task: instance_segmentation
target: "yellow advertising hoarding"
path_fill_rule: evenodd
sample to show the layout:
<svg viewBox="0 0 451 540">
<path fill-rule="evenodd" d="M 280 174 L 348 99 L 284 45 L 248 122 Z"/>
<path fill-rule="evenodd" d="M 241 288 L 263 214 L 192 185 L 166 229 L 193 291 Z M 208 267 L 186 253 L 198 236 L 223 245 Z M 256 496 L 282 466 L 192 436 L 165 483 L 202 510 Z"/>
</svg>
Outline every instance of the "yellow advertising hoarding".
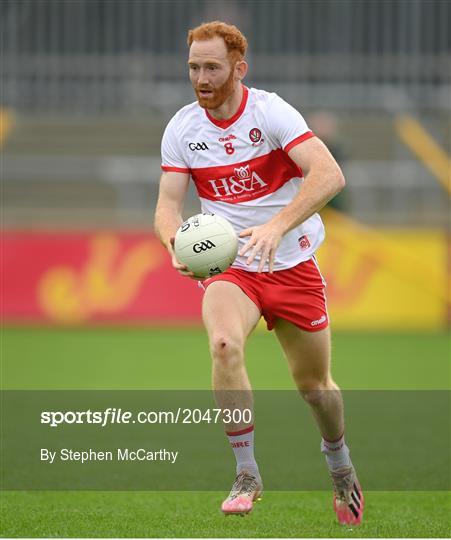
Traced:
<svg viewBox="0 0 451 540">
<path fill-rule="evenodd" d="M 325 222 L 327 235 L 325 242 L 317 254 L 323 274 L 327 282 L 327 293 L 332 326 L 337 329 L 362 329 L 427 330 L 445 328 L 448 321 L 449 299 L 448 276 L 448 241 L 446 233 L 438 229 L 375 229 L 364 226 L 331 209 L 327 209 L 322 216 Z"/>
</svg>

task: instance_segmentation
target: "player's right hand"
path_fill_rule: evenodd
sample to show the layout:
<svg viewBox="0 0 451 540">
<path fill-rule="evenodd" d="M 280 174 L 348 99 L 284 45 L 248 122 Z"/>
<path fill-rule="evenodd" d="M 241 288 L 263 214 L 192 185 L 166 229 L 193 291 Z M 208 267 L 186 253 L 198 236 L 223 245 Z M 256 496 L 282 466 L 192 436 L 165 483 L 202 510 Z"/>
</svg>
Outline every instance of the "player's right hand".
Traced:
<svg viewBox="0 0 451 540">
<path fill-rule="evenodd" d="M 192 279 L 199 280 L 199 278 L 194 277 L 194 273 L 188 270 L 187 266 L 180 263 L 177 259 L 175 255 L 174 249 L 175 237 L 171 237 L 170 240 L 170 247 L 169 251 L 172 259 L 172 266 L 183 276 L 188 277 Z"/>
</svg>

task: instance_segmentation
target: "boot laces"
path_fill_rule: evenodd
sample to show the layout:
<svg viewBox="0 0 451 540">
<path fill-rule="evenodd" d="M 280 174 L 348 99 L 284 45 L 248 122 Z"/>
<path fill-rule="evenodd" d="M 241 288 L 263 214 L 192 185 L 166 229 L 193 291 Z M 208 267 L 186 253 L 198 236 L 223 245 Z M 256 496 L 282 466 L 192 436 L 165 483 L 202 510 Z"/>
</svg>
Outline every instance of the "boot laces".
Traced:
<svg viewBox="0 0 451 540">
<path fill-rule="evenodd" d="M 345 502 L 349 502 L 351 492 L 354 486 L 355 480 L 355 476 L 352 468 L 344 471 L 331 471 L 330 475 L 332 479 L 335 493 L 338 499 Z"/>
<path fill-rule="evenodd" d="M 231 498 L 235 498 L 240 495 L 252 495 L 256 490 L 258 483 L 256 477 L 245 471 L 241 471 L 237 476 L 232 487 L 230 495 Z"/>
</svg>

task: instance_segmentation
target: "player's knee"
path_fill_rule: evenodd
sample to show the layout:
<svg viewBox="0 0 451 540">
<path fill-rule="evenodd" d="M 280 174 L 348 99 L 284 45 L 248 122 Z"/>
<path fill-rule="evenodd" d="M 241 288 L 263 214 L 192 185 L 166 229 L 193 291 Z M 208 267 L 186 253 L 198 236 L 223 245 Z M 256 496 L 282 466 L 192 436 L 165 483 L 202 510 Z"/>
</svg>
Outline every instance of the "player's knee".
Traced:
<svg viewBox="0 0 451 540">
<path fill-rule="evenodd" d="M 317 380 L 305 380 L 298 384 L 299 391 L 304 400 L 310 405 L 314 406 L 318 406 L 322 404 L 327 398 L 328 392 L 332 391 L 332 387 L 326 382 Z"/>
<path fill-rule="evenodd" d="M 218 334 L 217 336 L 213 336 L 210 341 L 210 350 L 214 361 L 223 364 L 230 365 L 230 364 L 242 361 L 243 355 L 244 343 L 237 338 L 224 334 Z"/>
</svg>

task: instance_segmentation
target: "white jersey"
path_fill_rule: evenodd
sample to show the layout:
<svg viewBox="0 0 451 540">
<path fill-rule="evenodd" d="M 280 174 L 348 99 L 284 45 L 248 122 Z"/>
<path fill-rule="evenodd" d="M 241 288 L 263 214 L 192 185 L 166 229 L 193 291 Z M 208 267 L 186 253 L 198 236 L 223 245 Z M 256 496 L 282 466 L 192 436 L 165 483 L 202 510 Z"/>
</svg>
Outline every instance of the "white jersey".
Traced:
<svg viewBox="0 0 451 540">
<path fill-rule="evenodd" d="M 217 120 L 195 102 L 180 109 L 167 125 L 162 142 L 162 171 L 186 172 L 190 174 L 195 184 L 201 202 L 202 212 L 220 215 L 230 221 L 237 233 L 250 227 L 266 223 L 297 196 L 303 177 L 302 171 L 287 154 L 292 147 L 313 136 L 301 114 L 276 94 L 243 86 L 243 98 L 237 113 L 229 120 Z M 290 268 L 310 258 L 323 241 L 325 235 L 322 221 L 317 213 L 287 233 L 283 238 L 275 256 L 274 271 Z M 245 257 L 239 256 L 232 266 L 256 272 L 259 260 L 258 256 L 251 266 L 246 266 Z M 240 239 L 240 248 L 246 243 L 249 237 Z"/>
</svg>

